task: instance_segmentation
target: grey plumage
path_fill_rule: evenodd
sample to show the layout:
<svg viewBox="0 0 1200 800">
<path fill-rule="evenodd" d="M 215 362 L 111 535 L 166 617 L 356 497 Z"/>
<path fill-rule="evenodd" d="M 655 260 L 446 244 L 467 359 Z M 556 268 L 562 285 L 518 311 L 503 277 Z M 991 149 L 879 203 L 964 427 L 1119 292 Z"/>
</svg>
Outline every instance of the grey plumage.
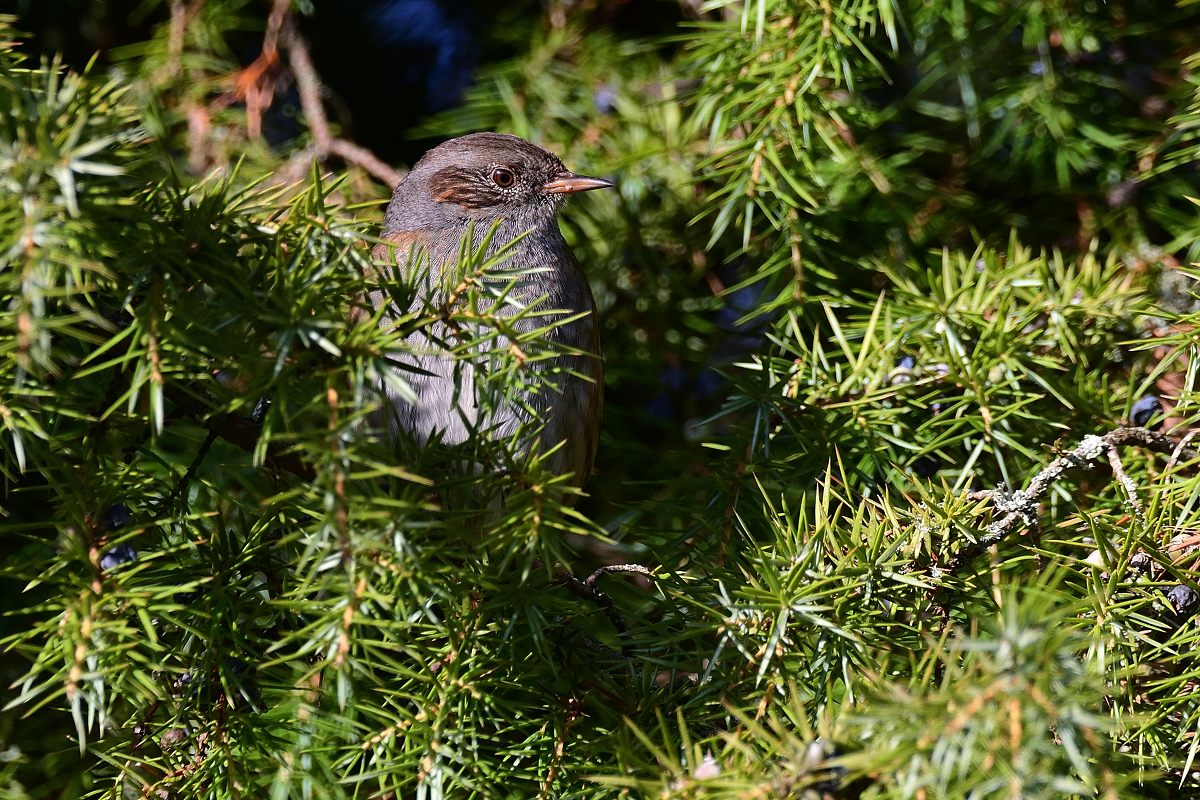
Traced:
<svg viewBox="0 0 1200 800">
<path fill-rule="evenodd" d="M 419 290 L 436 303 L 446 301 L 443 274 L 455 267 L 462 242 L 469 232 L 477 249 L 493 226 L 487 257 L 524 234 L 501 269 L 531 270 L 508 297 L 523 305 L 537 303 L 538 310 L 562 310 L 564 316 L 585 311 L 581 318 L 561 323 L 547 337 L 557 345 L 589 355 L 556 356 L 555 367 L 563 368 L 543 390 L 495 405 L 492 416 L 484 415 L 477 400 L 479 366 L 447 356 L 443 345 L 454 344 L 456 332 L 440 320 L 410 336 L 408 343 L 423 355 L 406 359 L 401 376 L 415 390 L 416 400 L 412 403 L 387 388 L 386 425 L 393 436 L 401 428 L 422 443 L 434 435 L 450 445 L 463 442 L 475 426 L 502 437 L 511 436 L 520 424 L 542 426 L 539 439 L 520 443 L 545 453 L 558 446 L 546 463 L 554 474 L 572 473 L 577 486 L 585 482 L 594 458 L 602 401 L 602 375 L 599 334 L 594 301 L 584 273 L 559 230 L 556 217 L 566 194 L 612 184 L 571 174 L 554 154 L 514 136 L 483 132 L 451 140 L 426 153 L 395 190 L 384 219 L 377 259 L 395 258 L 399 265 L 412 268 L 417 262 L 413 251 L 421 252 L 430 269 L 430 280 Z M 516 320 L 513 327 L 524 332 L 548 324 L 551 318 L 541 315 Z M 525 369 L 546 370 L 546 362 L 529 362 Z M 391 300 L 376 294 L 371 299 L 374 306 Z"/>
</svg>

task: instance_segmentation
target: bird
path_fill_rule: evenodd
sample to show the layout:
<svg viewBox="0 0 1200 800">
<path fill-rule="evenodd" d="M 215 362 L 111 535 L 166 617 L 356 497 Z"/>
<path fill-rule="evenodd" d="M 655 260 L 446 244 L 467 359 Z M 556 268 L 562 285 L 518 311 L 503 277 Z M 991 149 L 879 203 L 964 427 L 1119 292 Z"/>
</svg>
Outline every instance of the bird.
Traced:
<svg viewBox="0 0 1200 800">
<path fill-rule="evenodd" d="M 487 367 L 450 356 L 455 332 L 449 322 L 439 319 L 408 336 L 409 354 L 400 358 L 400 376 L 413 392 L 402 394 L 391 381 L 383 381 L 382 425 L 391 442 L 403 431 L 420 445 L 434 439 L 448 445 L 462 444 L 476 428 L 504 438 L 536 428 L 537 434 L 517 443 L 519 451 L 534 451 L 553 475 L 569 475 L 575 487 L 583 487 L 594 462 L 601 418 L 603 376 L 600 333 L 593 296 L 586 275 L 558 227 L 558 214 L 569 195 L 614 186 L 613 181 L 572 173 L 555 154 L 518 136 L 483 131 L 444 141 L 424 154 L 395 188 L 372 256 L 375 262 L 410 270 L 427 269 L 428 281 L 416 280 L 416 303 L 447 300 L 446 271 L 455 269 L 464 240 L 473 247 L 487 246 L 486 258 L 496 256 L 504 246 L 516 240 L 502 267 L 520 271 L 520 282 L 507 299 L 561 312 L 561 322 L 546 335 L 562 352 L 552 359 L 558 369 L 544 375 L 551 385 L 534 392 L 524 388 L 485 415 L 478 396 L 477 379 Z M 382 304 L 391 304 L 381 319 L 385 323 L 408 310 L 381 288 L 370 293 L 370 305 L 378 311 Z M 512 327 L 525 332 L 547 324 L 546 317 L 529 315 L 512 319 Z M 547 370 L 546 360 L 526 363 L 525 369 Z"/>
</svg>

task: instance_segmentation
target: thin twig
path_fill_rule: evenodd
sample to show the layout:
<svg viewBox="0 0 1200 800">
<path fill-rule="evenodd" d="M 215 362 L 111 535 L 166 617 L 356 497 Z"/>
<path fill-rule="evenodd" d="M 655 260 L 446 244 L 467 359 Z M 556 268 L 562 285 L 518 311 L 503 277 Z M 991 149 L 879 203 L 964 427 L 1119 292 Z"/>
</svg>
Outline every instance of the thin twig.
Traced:
<svg viewBox="0 0 1200 800">
<path fill-rule="evenodd" d="M 1170 473 L 1175 467 L 1179 460 L 1181 454 L 1188 444 L 1196 435 L 1199 431 L 1194 430 L 1188 432 L 1180 441 L 1172 453 L 1165 467 L 1165 472 Z"/>
<path fill-rule="evenodd" d="M 262 115 L 274 99 L 281 49 L 286 49 L 291 72 L 296 81 L 302 111 L 313 137 L 314 144 L 294 154 L 278 172 L 275 183 L 287 184 L 302 179 L 313 161 L 322 161 L 333 155 L 350 164 L 355 164 L 392 188 L 404 175 L 380 159 L 367 149 L 347 140 L 333 135 L 321 97 L 321 84 L 307 44 L 298 30 L 291 13 L 291 0 L 274 0 L 268 18 L 260 55 L 250 64 L 234 75 L 232 88 L 203 109 L 210 115 L 236 102 L 245 102 L 247 135 L 252 139 L 261 136 Z"/>
<path fill-rule="evenodd" d="M 283 35 L 293 73 L 296 79 L 302 109 L 314 139 L 316 159 L 322 159 L 334 154 L 347 162 L 358 165 L 390 187 L 394 187 L 404 175 L 385 163 L 364 148 L 332 135 L 321 97 L 321 85 L 306 42 L 290 19 L 284 25 Z"/>
<path fill-rule="evenodd" d="M 599 578 L 605 575 L 612 574 L 640 574 L 652 579 L 656 577 L 652 571 L 642 565 L 634 564 L 615 564 L 601 567 L 597 569 L 584 581 L 584 585 L 590 588 L 594 589 L 596 583 Z"/>
<path fill-rule="evenodd" d="M 557 739 L 548 770 L 542 784 L 539 798 L 552 796 L 550 793 L 556 779 L 563 755 L 564 755 L 569 734 L 573 725 L 582 714 L 581 705 L 575 698 L 569 698 L 567 705 L 567 714 L 561 731 Z"/>
<path fill-rule="evenodd" d="M 594 587 L 588 586 L 570 573 L 564 570 L 560 575 L 562 581 L 574 594 L 599 606 L 619 634 L 627 633 L 628 627 L 622 615 L 616 610 L 614 602 L 610 596 Z"/>
<path fill-rule="evenodd" d="M 169 7 L 169 22 L 167 46 L 167 55 L 164 69 L 163 82 L 174 78 L 180 72 L 182 54 L 184 47 L 186 28 L 188 20 L 188 8 L 182 0 L 171 0 Z"/>
<path fill-rule="evenodd" d="M 1036 525 L 1038 507 L 1041 497 L 1070 469 L 1087 466 L 1112 453 L 1119 447 L 1127 445 L 1141 446 L 1164 455 L 1191 460 L 1200 457 L 1200 453 L 1159 433 L 1140 427 L 1120 427 L 1102 436 L 1090 435 L 1083 438 L 1079 445 L 1054 460 L 1033 478 L 1026 489 L 1009 492 L 998 489 L 991 492 L 990 497 L 981 492 L 971 494 L 972 499 L 990 499 L 994 509 L 1003 515 L 988 525 L 979 539 L 965 547 L 941 572 L 956 570 L 1001 540 L 1021 525 L 1031 527 Z M 1115 471 L 1136 507 L 1141 509 L 1135 493 L 1136 487 L 1121 468 Z"/>
<path fill-rule="evenodd" d="M 392 188 L 404 177 L 404 173 L 400 172 L 377 157 L 369 150 L 348 140 L 341 138 L 333 138 L 329 145 L 329 152 L 339 157 L 347 162 L 356 164 Z"/>
<path fill-rule="evenodd" d="M 159 84 L 165 84 L 179 76 L 182 71 L 182 59 L 185 48 L 187 31 L 189 25 L 205 4 L 206 0 L 170 0 L 168 10 L 169 16 L 167 34 L 166 57 L 162 65 L 154 74 L 153 80 Z"/>
<path fill-rule="evenodd" d="M 291 7 L 292 0 L 274 0 L 271 11 L 268 17 L 263 43 L 262 53 L 276 54 L 281 33 Z"/>
<path fill-rule="evenodd" d="M 211 115 L 205 107 L 196 103 L 190 103 L 186 106 L 188 155 L 188 167 L 194 174 L 200 174 L 204 172 L 209 162 L 209 151 L 207 145 L 211 128 Z"/>
<path fill-rule="evenodd" d="M 608 565 L 597 569 L 585 580 L 580 580 L 564 568 L 558 567 L 557 571 L 563 583 L 575 594 L 599 606 L 604 612 L 617 631 L 622 634 L 628 630 L 628 626 L 609 595 L 598 588 L 596 584 L 600 577 L 608 574 L 625 573 L 639 574 L 654 578 L 654 572 L 640 565 L 634 564 Z"/>
<path fill-rule="evenodd" d="M 261 134 L 262 115 L 273 99 L 275 90 L 275 69 L 279 64 L 279 39 L 291 5 L 291 0 L 274 0 L 267 22 L 260 54 L 256 59 L 233 75 L 231 89 L 220 96 L 209 105 L 208 112 L 214 113 L 238 101 L 245 101 L 247 110 L 247 133 L 250 138 L 258 138 Z"/>
<path fill-rule="evenodd" d="M 162 502 L 162 510 L 169 508 L 173 502 L 183 495 L 194 478 L 200 465 L 208 453 L 219 434 L 215 429 L 209 428 L 201 445 L 188 467 L 171 492 Z"/>
<path fill-rule="evenodd" d="M 1144 515 L 1144 511 L 1137 495 L 1137 486 L 1125 471 L 1116 448 L 1110 446 L 1107 453 L 1108 460 L 1116 478 L 1125 490 L 1130 504 L 1135 514 L 1140 520 Z"/>
<path fill-rule="evenodd" d="M 275 171 L 270 180 L 273 185 L 281 185 L 286 186 L 303 180 L 313 164 L 318 158 L 318 152 L 315 146 L 309 146 L 297 151 L 281 166 Z"/>
<path fill-rule="evenodd" d="M 301 107 L 313 137 L 319 156 L 328 153 L 333 139 L 321 98 L 321 88 L 319 79 L 307 45 L 293 23 L 289 22 L 285 35 L 285 42 L 289 56 L 289 62 L 297 81 L 297 89 L 300 99 Z"/>
</svg>

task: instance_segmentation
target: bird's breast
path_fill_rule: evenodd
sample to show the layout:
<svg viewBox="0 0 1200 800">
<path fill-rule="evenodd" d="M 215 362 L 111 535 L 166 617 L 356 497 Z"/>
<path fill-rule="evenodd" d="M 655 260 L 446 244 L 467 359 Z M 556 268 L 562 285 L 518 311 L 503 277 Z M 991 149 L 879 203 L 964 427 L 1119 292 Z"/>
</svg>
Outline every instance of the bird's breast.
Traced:
<svg viewBox="0 0 1200 800">
<path fill-rule="evenodd" d="M 470 291 L 461 291 L 466 276 L 459 274 L 458 258 L 468 230 L 474 231 L 473 248 L 483 248 L 487 229 L 470 228 L 451 231 L 404 231 L 387 233 L 375 255 L 389 261 L 386 246 L 402 267 L 409 266 L 414 248 L 423 249 L 422 260 L 430 266 L 427 280 L 417 282 L 418 297 L 435 308 L 447 302 L 470 303 L 482 313 L 511 318 L 510 327 L 523 333 L 548 327 L 544 337 L 549 346 L 577 352 L 548 359 L 531 359 L 526 367 L 553 385 L 526 398 L 522 406 L 533 411 L 542 425 L 541 450 L 555 449 L 549 468 L 560 474 L 572 471 L 581 484 L 592 467 L 602 402 L 602 369 L 599 328 L 593 296 L 582 268 L 555 225 L 527 232 L 502 225 L 491 235 L 484 258 L 492 258 L 519 235 L 525 232 L 498 266 L 471 278 L 480 284 Z M 448 354 L 437 356 L 438 343 L 452 344 L 459 332 L 440 320 L 426 330 L 414 332 L 409 344 L 428 353 L 413 364 L 424 374 L 406 374 L 420 398 L 414 405 L 395 408 L 398 423 L 422 441 L 437 430 L 447 444 L 461 441 L 468 435 L 464 421 L 476 421 L 476 405 L 457 383 L 465 378 L 475 383 L 477 368 L 487 375 L 489 356 L 480 353 L 481 364 L 465 367 Z M 528 420 L 517 406 L 499 412 L 491 422 L 501 434 Z M 493 354 L 508 351 L 508 339 L 502 336 L 484 347 Z"/>
</svg>

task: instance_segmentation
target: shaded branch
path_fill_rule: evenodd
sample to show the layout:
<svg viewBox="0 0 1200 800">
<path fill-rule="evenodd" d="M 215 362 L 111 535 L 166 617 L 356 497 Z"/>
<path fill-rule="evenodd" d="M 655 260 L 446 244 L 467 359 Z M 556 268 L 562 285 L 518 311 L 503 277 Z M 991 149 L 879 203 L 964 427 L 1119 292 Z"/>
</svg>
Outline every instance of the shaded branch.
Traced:
<svg viewBox="0 0 1200 800">
<path fill-rule="evenodd" d="M 183 414 L 192 418 L 211 433 L 251 453 L 255 452 L 261 433 L 261 427 L 252 421 L 233 414 L 211 415 L 209 408 L 183 390 L 169 384 L 163 388 L 165 395 Z M 280 452 L 278 448 L 269 447 L 263 463 L 275 470 L 287 471 L 304 480 L 312 480 L 317 476 L 312 466 L 294 453 Z"/>
<path fill-rule="evenodd" d="M 562 583 L 578 596 L 599 606 L 619 633 L 625 633 L 628 628 L 624 618 L 616 608 L 611 596 L 596 587 L 599 578 L 609 574 L 640 574 L 650 578 L 656 577 L 654 573 L 646 567 L 635 564 L 619 564 L 603 566 L 597 569 L 586 579 L 581 580 L 561 566 L 557 570 Z"/>
<path fill-rule="evenodd" d="M 215 428 L 207 428 L 207 433 L 200 447 L 184 473 L 180 478 L 171 492 L 162 502 L 160 510 L 168 509 L 177 499 L 184 496 L 191 482 L 195 477 L 201 464 L 206 457 L 212 446 L 220 434 Z"/>
</svg>

